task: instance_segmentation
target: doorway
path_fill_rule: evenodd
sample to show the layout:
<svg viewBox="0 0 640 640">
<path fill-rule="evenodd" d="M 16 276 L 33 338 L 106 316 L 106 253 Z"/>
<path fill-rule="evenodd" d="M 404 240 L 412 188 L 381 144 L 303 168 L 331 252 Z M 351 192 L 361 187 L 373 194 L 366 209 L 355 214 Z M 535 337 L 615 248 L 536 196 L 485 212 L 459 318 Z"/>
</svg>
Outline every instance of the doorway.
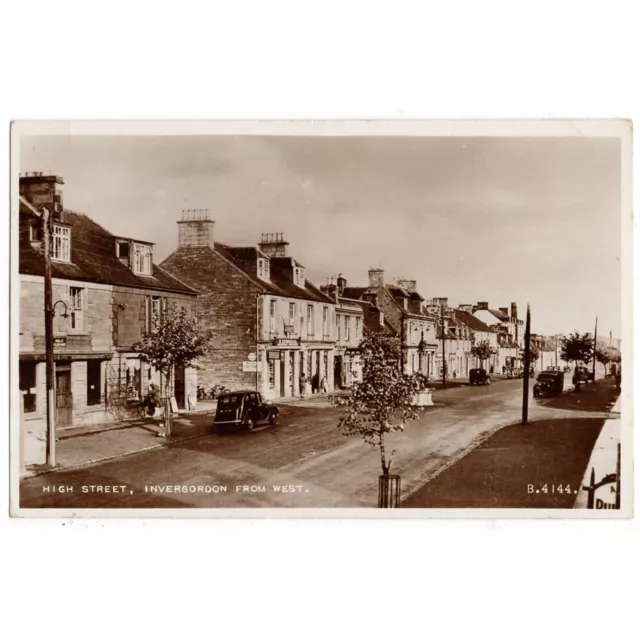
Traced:
<svg viewBox="0 0 640 640">
<path fill-rule="evenodd" d="M 63 428 L 72 425 L 72 415 L 73 401 L 71 383 L 71 366 L 69 361 L 56 363 L 55 368 L 56 400 L 56 428 Z"/>
<path fill-rule="evenodd" d="M 343 361 L 342 356 L 335 356 L 334 361 L 334 388 L 338 389 L 343 387 L 342 381 Z"/>
<path fill-rule="evenodd" d="M 179 409 L 185 409 L 185 370 L 183 366 L 180 365 L 175 367 L 174 380 L 174 396 L 176 400 L 177 405 Z"/>
</svg>

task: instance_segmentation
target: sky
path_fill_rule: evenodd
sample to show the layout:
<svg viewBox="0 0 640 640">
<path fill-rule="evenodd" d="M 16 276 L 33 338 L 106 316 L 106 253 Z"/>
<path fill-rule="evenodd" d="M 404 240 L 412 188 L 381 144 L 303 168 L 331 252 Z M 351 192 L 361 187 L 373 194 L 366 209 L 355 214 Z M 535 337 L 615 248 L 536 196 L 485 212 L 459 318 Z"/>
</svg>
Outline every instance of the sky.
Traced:
<svg viewBox="0 0 640 640">
<path fill-rule="evenodd" d="M 176 247 L 182 209 L 208 209 L 215 224 L 215 241 L 238 246 L 257 245 L 261 233 L 283 232 L 291 255 L 307 267 L 307 278 L 318 285 L 341 272 L 351 286 L 367 286 L 369 267 L 383 267 L 388 284 L 397 278 L 414 279 L 423 298 L 448 297 L 451 306 L 487 301 L 493 309 L 517 302 L 521 318 L 530 303 L 533 332 L 547 334 L 593 331 L 596 316 L 600 317 L 598 334 L 620 336 L 621 277 L 620 268 L 620 150 L 618 138 L 572 137 L 410 137 L 200 136 L 40 136 L 21 139 L 20 172 L 43 171 L 64 178 L 64 208 L 85 213 L 114 234 L 155 242 L 154 261 L 163 261 Z"/>
</svg>

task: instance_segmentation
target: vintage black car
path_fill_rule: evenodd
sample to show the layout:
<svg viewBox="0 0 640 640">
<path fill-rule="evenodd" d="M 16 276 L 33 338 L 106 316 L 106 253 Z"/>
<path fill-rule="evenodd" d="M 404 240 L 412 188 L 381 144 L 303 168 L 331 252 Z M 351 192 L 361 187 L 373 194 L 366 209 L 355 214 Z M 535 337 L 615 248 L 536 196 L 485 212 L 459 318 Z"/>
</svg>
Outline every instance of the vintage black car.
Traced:
<svg viewBox="0 0 640 640">
<path fill-rule="evenodd" d="M 557 395 L 562 393 L 564 384 L 564 373 L 561 371 L 551 371 L 547 370 L 538 374 L 537 380 L 533 388 L 533 393 L 534 397 L 546 395 Z"/>
<path fill-rule="evenodd" d="M 470 370 L 469 375 L 469 381 L 471 385 L 476 384 L 490 384 L 491 380 L 490 376 L 485 369 L 476 368 Z"/>
<path fill-rule="evenodd" d="M 588 368 L 584 366 L 578 366 L 574 371 L 572 382 L 575 385 L 578 381 L 581 383 L 587 383 L 591 378 Z"/>
<path fill-rule="evenodd" d="M 221 394 L 218 398 L 217 410 L 214 420 L 214 428 L 223 427 L 241 427 L 251 430 L 260 422 L 267 422 L 272 425 L 276 423 L 279 412 L 279 408 L 263 400 L 261 394 L 255 391 L 247 390 Z"/>
</svg>

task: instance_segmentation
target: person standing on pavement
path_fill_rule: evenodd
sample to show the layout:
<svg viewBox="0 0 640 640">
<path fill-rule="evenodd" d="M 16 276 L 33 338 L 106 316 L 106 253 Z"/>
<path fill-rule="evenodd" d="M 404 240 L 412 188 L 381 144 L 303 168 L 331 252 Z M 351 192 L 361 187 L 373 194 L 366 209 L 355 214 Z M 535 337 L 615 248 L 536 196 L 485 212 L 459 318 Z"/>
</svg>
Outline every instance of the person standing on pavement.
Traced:
<svg viewBox="0 0 640 640">
<path fill-rule="evenodd" d="M 307 379 L 306 375 L 303 371 L 300 376 L 300 397 L 305 399 L 306 393 Z"/>
</svg>

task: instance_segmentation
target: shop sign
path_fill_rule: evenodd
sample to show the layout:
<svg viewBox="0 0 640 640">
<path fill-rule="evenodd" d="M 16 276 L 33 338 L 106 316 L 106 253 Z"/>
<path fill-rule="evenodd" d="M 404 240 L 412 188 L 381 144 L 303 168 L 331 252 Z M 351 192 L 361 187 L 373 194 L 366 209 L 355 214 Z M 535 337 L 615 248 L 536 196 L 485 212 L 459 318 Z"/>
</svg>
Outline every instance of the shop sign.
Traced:
<svg viewBox="0 0 640 640">
<path fill-rule="evenodd" d="M 262 370 L 262 363 L 258 362 L 254 360 L 252 361 L 248 360 L 243 362 L 242 368 L 243 372 L 256 372 Z"/>
<path fill-rule="evenodd" d="M 273 343 L 275 346 L 288 347 L 294 347 L 299 346 L 299 341 L 294 338 L 274 338 Z"/>
<path fill-rule="evenodd" d="M 281 359 L 280 352 L 281 351 L 268 351 L 267 354 L 268 360 L 279 360 Z"/>
<path fill-rule="evenodd" d="M 286 325 L 285 324 L 284 329 L 285 336 L 289 337 L 295 334 L 295 329 L 294 325 Z"/>
<path fill-rule="evenodd" d="M 53 344 L 54 348 L 59 347 L 66 347 L 67 345 L 67 340 L 66 336 L 61 336 L 63 337 L 54 337 L 53 342 Z"/>
<path fill-rule="evenodd" d="M 257 357 L 255 353 L 249 353 L 247 357 L 248 360 L 250 361 L 254 361 L 258 358 Z"/>
</svg>

